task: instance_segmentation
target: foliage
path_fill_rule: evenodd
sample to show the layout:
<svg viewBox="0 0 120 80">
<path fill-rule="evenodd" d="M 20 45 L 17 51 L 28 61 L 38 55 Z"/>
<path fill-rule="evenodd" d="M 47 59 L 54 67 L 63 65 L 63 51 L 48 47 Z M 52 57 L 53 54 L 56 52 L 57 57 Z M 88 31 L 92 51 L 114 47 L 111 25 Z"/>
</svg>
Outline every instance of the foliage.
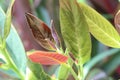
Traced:
<svg viewBox="0 0 120 80">
<path fill-rule="evenodd" d="M 41 20 L 33 15 L 29 13 L 25 14 L 26 18 L 34 38 L 39 45 L 40 45 L 48 51 L 43 51 L 35 50 L 28 52 L 26 52 L 20 39 L 11 21 L 12 17 L 11 10 L 12 12 L 12 7 L 14 3 L 14 0 L 11 0 L 10 6 L 8 8 L 6 14 L 4 12 L 2 8 L 0 8 L 0 62 L 0 71 L 2 75 L 7 75 L 5 79 L 11 78 L 9 79 L 32 80 L 67 80 L 69 77 L 69 75 L 72 75 L 75 80 L 86 80 L 90 79 L 91 80 L 96 79 L 109 80 L 114 79 L 110 76 L 120 64 L 119 59 L 120 58 L 119 49 L 111 49 L 107 51 L 101 53 L 96 55 L 95 57 L 91 57 L 92 52 L 92 39 L 91 35 L 96 38 L 96 40 L 109 47 L 114 48 L 120 48 L 120 40 L 119 33 L 115 30 L 113 25 L 97 12 L 93 9 L 87 5 L 85 4 L 85 0 L 78 0 L 81 2 L 77 2 L 77 0 L 59 0 L 60 6 L 60 21 L 61 35 L 63 35 L 59 37 L 59 35 L 55 28 L 55 26 L 52 19 L 51 22 L 50 27 Z M 42 65 L 59 65 L 57 68 L 56 72 L 50 75 L 44 71 Z M 119 12 L 118 12 L 115 18 L 115 24 L 118 29 L 119 26 Z M 33 1 L 31 0 L 31 6 Z M 110 67 L 111 64 L 115 64 L 111 66 Z M 96 67 L 98 66 L 102 68 L 100 68 Z M 63 41 L 62 41 L 62 36 L 63 37 Z"/>
</svg>

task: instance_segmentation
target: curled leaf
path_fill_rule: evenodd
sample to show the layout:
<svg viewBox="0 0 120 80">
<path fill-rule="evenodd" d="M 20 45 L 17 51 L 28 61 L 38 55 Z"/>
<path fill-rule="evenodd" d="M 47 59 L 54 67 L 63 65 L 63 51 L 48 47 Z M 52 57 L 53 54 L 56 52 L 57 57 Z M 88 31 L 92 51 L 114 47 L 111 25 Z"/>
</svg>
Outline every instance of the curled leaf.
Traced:
<svg viewBox="0 0 120 80">
<path fill-rule="evenodd" d="M 56 47 L 59 48 L 60 48 L 60 40 L 58 35 L 55 29 L 53 20 L 51 20 L 51 32 L 54 39 L 56 43 Z"/>
<path fill-rule="evenodd" d="M 36 17 L 29 13 L 26 13 L 26 18 L 29 25 L 32 31 L 34 37 L 37 42 L 44 48 L 48 50 L 55 50 L 54 41 L 53 37 L 52 36 L 50 28 L 42 21 Z"/>
<path fill-rule="evenodd" d="M 115 16 L 114 20 L 115 26 L 119 34 L 120 34 L 120 9 Z"/>
<path fill-rule="evenodd" d="M 66 62 L 68 59 L 68 57 L 61 54 L 59 54 L 56 52 L 51 52 L 39 51 L 35 51 L 35 52 L 28 54 L 28 56 L 30 59 L 32 61 L 36 63 L 39 63 L 43 65 L 56 65 L 66 63 Z"/>
</svg>

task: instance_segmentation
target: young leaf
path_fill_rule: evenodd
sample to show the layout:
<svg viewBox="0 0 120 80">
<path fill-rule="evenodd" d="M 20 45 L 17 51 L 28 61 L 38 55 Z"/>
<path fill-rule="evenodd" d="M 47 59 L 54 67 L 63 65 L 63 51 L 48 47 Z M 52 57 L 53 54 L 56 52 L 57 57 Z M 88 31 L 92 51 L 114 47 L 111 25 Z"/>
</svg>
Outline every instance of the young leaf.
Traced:
<svg viewBox="0 0 120 80">
<path fill-rule="evenodd" d="M 75 57 L 78 58 L 81 63 L 82 64 L 83 64 L 87 61 L 89 60 L 91 51 L 91 44 L 89 32 L 87 23 L 85 19 L 85 17 L 82 12 L 80 8 L 78 2 L 77 4 L 76 0 L 60 0 L 60 18 L 61 30 L 63 38 L 65 42 L 66 46 L 69 50 L 71 52 L 72 52 Z"/>
<path fill-rule="evenodd" d="M 31 60 L 34 62 L 39 63 L 45 65 L 53 65 L 66 63 L 66 62 L 68 58 L 68 57 L 61 54 L 59 54 L 56 52 L 50 52 L 40 51 L 36 51 L 30 54 L 28 54 L 28 56 L 30 59 Z"/>
<path fill-rule="evenodd" d="M 115 16 L 114 20 L 115 26 L 117 30 L 119 33 L 120 35 L 120 9 Z"/>
<path fill-rule="evenodd" d="M 11 0 L 11 3 L 7 11 L 5 22 L 4 27 L 4 39 L 6 39 L 9 34 L 11 26 L 11 17 L 12 7 L 15 1 L 16 0 Z"/>
<path fill-rule="evenodd" d="M 61 43 L 58 35 L 55 29 L 53 20 L 51 20 L 51 29 L 52 35 L 56 43 L 56 47 L 59 49 L 61 45 L 60 46 Z"/>
<path fill-rule="evenodd" d="M 120 48 L 120 39 L 119 35 L 112 25 L 113 24 L 111 24 L 103 17 L 93 9 L 88 6 L 84 4 L 80 3 L 79 5 L 82 10 L 82 11 L 84 14 L 86 18 L 87 22 L 89 26 L 89 30 L 92 35 L 98 40 L 104 44 L 108 46 L 116 48 Z"/>
<path fill-rule="evenodd" d="M 27 13 L 26 16 L 27 21 L 32 31 L 34 37 L 37 42 L 44 48 L 50 50 L 55 50 L 53 44 L 54 46 L 54 40 L 52 36 L 50 28 L 42 21 L 36 17 L 29 13 Z"/>
</svg>

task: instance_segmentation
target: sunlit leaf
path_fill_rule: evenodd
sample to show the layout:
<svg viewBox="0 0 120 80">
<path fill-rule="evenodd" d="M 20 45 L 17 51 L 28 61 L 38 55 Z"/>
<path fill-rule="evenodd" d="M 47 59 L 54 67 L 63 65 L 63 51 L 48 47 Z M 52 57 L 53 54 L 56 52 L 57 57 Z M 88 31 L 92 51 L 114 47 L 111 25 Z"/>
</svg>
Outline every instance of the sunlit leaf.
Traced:
<svg viewBox="0 0 120 80">
<path fill-rule="evenodd" d="M 39 63 L 45 65 L 53 65 L 66 63 L 66 62 L 68 58 L 68 57 L 65 56 L 61 54 L 59 54 L 56 52 L 52 52 L 38 51 L 34 51 L 36 52 L 32 52 L 31 54 L 28 54 L 28 56 L 30 59 L 31 60 L 34 62 Z"/>
<path fill-rule="evenodd" d="M 70 52 L 72 52 L 75 57 L 79 59 L 80 63 L 83 64 L 87 61 L 89 60 L 91 51 L 91 43 L 88 27 L 87 23 L 85 19 L 85 17 L 82 12 L 80 6 L 79 8 L 79 4 L 75 1 L 77 0 L 60 0 L 60 18 L 61 30 L 63 38 L 65 42 L 66 46 Z"/>
<path fill-rule="evenodd" d="M 84 4 L 80 3 L 79 5 L 82 10 L 82 11 L 84 14 L 86 18 L 87 22 L 89 26 L 89 30 L 92 35 L 98 40 L 104 44 L 108 46 L 116 48 L 120 48 L 120 39 L 119 35 L 112 25 L 111 23 L 110 23 L 103 17 L 93 9 L 88 6 Z"/>
<path fill-rule="evenodd" d="M 114 20 L 115 26 L 117 30 L 119 33 L 120 35 L 120 9 L 115 16 Z"/>
</svg>

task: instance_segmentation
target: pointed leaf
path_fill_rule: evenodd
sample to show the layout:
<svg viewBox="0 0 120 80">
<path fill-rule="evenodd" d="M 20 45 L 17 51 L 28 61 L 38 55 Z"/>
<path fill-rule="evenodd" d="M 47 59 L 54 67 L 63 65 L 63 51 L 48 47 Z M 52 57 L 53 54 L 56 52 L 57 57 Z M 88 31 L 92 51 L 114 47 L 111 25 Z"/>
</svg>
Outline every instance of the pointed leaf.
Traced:
<svg viewBox="0 0 120 80">
<path fill-rule="evenodd" d="M 88 21 L 89 29 L 89 30 L 94 37 L 101 42 L 106 45 L 112 47 L 116 48 L 120 48 L 120 39 L 119 35 L 112 25 L 113 24 L 111 24 L 103 17 L 93 9 L 88 6 L 84 4 L 80 3 L 80 5 L 79 5 L 83 12 L 86 17 L 87 23 Z"/>
<path fill-rule="evenodd" d="M 115 16 L 114 20 L 115 26 L 117 30 L 119 33 L 120 35 L 120 9 Z"/>
<path fill-rule="evenodd" d="M 36 17 L 29 13 L 27 13 L 26 16 L 27 21 L 32 31 L 34 37 L 37 42 L 44 48 L 50 50 L 54 50 L 54 48 L 52 47 L 54 44 L 54 40 L 52 36 L 50 28 L 42 21 Z"/>
<path fill-rule="evenodd" d="M 11 18 L 12 7 L 15 1 L 16 0 L 11 0 L 11 3 L 7 11 L 6 16 L 4 27 L 4 38 L 6 39 L 9 34 L 11 26 L 11 20 L 12 16 Z"/>
<path fill-rule="evenodd" d="M 24 72 L 26 68 L 26 60 L 27 62 L 25 51 L 22 43 L 14 27 L 12 26 L 11 25 L 11 29 L 9 34 L 6 40 L 6 46 L 9 53 L 11 57 L 11 59 L 12 59 L 19 70 Z M 6 17 L 4 12 L 1 8 L 0 6 L 0 28 L 3 32 L 4 28 L 4 27 L 5 17 Z"/>
<path fill-rule="evenodd" d="M 66 63 L 66 62 L 68 58 L 68 57 L 61 54 L 59 54 L 56 52 L 50 52 L 40 51 L 36 51 L 30 54 L 28 54 L 28 56 L 30 59 L 31 60 L 34 62 L 39 63 L 45 65 L 53 65 Z"/>
<path fill-rule="evenodd" d="M 91 44 L 90 37 L 88 29 L 88 26 L 86 22 L 85 17 L 82 12 L 80 8 L 79 9 L 79 4 L 75 1 L 77 0 L 60 0 L 60 18 L 61 30 L 63 38 L 65 42 L 66 46 L 69 50 L 71 52 L 72 52 L 75 57 L 78 58 L 81 63 L 82 64 L 83 64 L 87 61 L 89 60 L 91 51 Z"/>
<path fill-rule="evenodd" d="M 61 43 L 58 35 L 55 29 L 54 23 L 52 19 L 51 22 L 51 29 L 52 35 L 56 43 L 56 47 L 59 49 L 61 45 L 59 44 Z"/>
</svg>

